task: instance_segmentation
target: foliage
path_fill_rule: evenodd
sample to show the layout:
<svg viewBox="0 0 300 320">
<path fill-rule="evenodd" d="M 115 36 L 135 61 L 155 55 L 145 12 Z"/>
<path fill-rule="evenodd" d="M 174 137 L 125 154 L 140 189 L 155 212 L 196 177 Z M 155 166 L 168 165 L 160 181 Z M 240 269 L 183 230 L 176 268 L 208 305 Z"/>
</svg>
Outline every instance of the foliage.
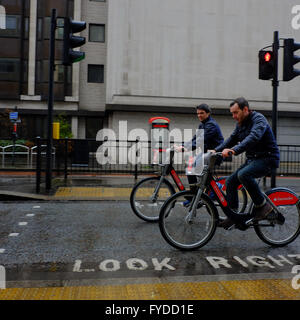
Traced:
<svg viewBox="0 0 300 320">
<path fill-rule="evenodd" d="M 67 118 L 65 114 L 58 114 L 60 115 L 56 116 L 54 122 L 59 122 L 60 124 L 60 139 L 67 138 L 72 138 L 73 136 L 71 128 L 71 125 Z"/>
</svg>

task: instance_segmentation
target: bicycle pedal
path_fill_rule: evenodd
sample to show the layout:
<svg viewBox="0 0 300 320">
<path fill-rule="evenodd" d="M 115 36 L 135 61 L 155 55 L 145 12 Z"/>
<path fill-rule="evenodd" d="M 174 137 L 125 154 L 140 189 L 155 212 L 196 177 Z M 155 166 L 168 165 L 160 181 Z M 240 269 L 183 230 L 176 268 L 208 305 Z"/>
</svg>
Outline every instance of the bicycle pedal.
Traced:
<svg viewBox="0 0 300 320">
<path fill-rule="evenodd" d="M 250 218 L 252 219 L 247 220 L 245 223 L 246 226 L 249 226 L 254 220 L 254 218 Z"/>
<path fill-rule="evenodd" d="M 236 226 L 234 223 L 233 225 L 229 226 L 231 227 L 225 228 L 224 229 L 229 231 L 237 227 Z"/>
</svg>

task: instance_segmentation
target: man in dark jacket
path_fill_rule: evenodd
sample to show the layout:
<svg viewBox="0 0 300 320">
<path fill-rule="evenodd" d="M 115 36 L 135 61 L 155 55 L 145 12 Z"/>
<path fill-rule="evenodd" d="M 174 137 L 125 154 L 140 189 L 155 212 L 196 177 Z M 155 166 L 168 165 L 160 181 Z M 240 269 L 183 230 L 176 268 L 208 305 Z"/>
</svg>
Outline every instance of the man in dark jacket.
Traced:
<svg viewBox="0 0 300 320">
<path fill-rule="evenodd" d="M 230 111 L 233 117 L 237 122 L 236 127 L 229 138 L 214 150 L 218 152 L 222 151 L 223 157 L 227 157 L 231 154 L 238 155 L 246 151 L 246 162 L 231 175 L 227 178 L 226 182 L 227 198 L 229 207 L 237 212 L 238 204 L 237 186 L 242 183 L 248 192 L 252 199 L 254 204 L 254 218 L 257 220 L 265 219 L 272 210 L 272 206 L 267 202 L 255 179 L 266 175 L 274 168 L 278 168 L 279 165 L 280 155 L 278 147 L 272 131 L 265 117 L 260 113 L 250 110 L 248 101 L 241 97 L 233 101 L 230 105 Z M 229 218 L 219 224 L 225 228 L 229 228 L 235 223 Z"/>
<path fill-rule="evenodd" d="M 212 111 L 210 107 L 206 104 L 199 104 L 196 108 L 198 118 L 200 122 L 198 129 L 204 129 L 204 148 L 203 152 L 207 152 L 207 150 L 211 150 L 215 148 L 222 143 L 223 143 L 224 139 L 220 128 L 218 124 L 211 116 Z M 191 140 L 182 146 L 177 147 L 177 151 L 184 150 L 185 147 L 189 149 L 196 150 L 197 139 L 195 134 Z M 197 182 L 196 176 L 192 175 L 188 175 L 189 184 L 193 184 Z"/>
</svg>

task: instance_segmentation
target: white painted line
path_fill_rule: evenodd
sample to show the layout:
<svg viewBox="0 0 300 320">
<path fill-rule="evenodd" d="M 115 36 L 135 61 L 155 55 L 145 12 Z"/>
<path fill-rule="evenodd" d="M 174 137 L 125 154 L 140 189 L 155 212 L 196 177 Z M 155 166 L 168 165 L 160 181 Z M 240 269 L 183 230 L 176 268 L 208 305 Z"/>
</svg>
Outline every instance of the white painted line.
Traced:
<svg viewBox="0 0 300 320">
<path fill-rule="evenodd" d="M 18 233 L 10 233 L 9 236 L 14 237 L 18 236 L 20 234 Z"/>
<path fill-rule="evenodd" d="M 27 217 L 31 217 L 35 216 L 35 214 L 26 214 Z"/>
<path fill-rule="evenodd" d="M 28 222 L 20 222 L 18 223 L 20 226 L 24 226 L 28 224 Z"/>
<path fill-rule="evenodd" d="M 33 206 L 34 209 L 40 208 L 40 206 Z"/>
<path fill-rule="evenodd" d="M 0 253 L 4 253 L 5 251 L 5 249 L 0 249 Z"/>
</svg>

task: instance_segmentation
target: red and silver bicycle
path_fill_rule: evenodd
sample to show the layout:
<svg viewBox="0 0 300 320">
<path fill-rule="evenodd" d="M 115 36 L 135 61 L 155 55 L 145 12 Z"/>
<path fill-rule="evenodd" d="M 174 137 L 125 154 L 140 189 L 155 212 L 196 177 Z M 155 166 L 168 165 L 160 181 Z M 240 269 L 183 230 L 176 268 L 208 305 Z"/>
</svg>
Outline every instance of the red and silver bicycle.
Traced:
<svg viewBox="0 0 300 320">
<path fill-rule="evenodd" d="M 300 232 L 300 200 L 296 193 L 287 188 L 274 188 L 269 190 L 264 194 L 267 200 L 273 206 L 273 211 L 268 215 L 266 220 L 256 221 L 252 214 L 253 206 L 251 201 L 247 212 L 236 213 L 229 208 L 225 195 L 218 187 L 216 181 L 211 172 L 212 172 L 217 157 L 221 156 L 221 153 L 207 153 L 204 157 L 204 167 L 201 174 L 198 177 L 197 190 L 194 194 L 191 190 L 178 192 L 165 201 L 161 209 L 159 219 L 159 225 L 161 233 L 164 238 L 169 244 L 178 249 L 185 250 L 193 250 L 201 247 L 208 243 L 212 238 L 220 220 L 219 214 L 216 206 L 205 191 L 209 189 L 215 192 L 220 207 L 224 214 L 235 222 L 235 228 L 244 231 L 253 226 L 256 233 L 261 240 L 270 245 L 280 247 L 288 244 L 295 240 Z M 189 208 L 182 205 L 187 197 L 193 197 Z"/>
</svg>

